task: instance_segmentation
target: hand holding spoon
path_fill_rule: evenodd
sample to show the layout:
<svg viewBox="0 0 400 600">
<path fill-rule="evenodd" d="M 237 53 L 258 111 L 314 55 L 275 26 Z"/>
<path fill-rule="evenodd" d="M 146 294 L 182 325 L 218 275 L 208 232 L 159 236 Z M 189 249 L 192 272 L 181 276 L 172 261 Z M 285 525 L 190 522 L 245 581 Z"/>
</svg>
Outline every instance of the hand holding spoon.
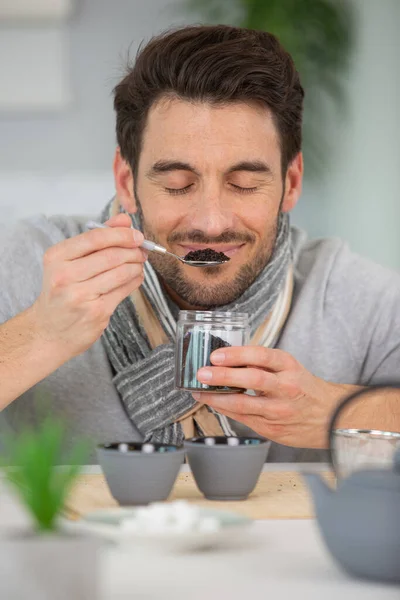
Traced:
<svg viewBox="0 0 400 600">
<path fill-rule="evenodd" d="M 148 251 L 155 252 L 161 255 L 167 254 L 174 257 L 180 261 L 184 264 L 195 267 L 206 267 L 219 266 L 226 263 L 229 259 L 227 256 L 225 260 L 205 261 L 191 260 L 186 259 L 168 251 L 162 246 L 153 242 L 148 240 L 144 240 L 140 247 Z M 87 229 L 106 228 L 109 226 L 93 221 L 89 221 L 86 226 Z"/>
</svg>

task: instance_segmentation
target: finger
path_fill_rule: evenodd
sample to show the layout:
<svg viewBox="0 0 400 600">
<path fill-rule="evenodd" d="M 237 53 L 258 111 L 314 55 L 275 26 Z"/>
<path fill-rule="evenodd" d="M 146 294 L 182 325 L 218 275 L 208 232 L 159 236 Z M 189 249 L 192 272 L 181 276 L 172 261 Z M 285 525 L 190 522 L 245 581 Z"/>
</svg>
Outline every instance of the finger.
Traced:
<svg viewBox="0 0 400 600">
<path fill-rule="evenodd" d="M 206 404 L 218 411 L 228 411 L 233 413 L 255 415 L 263 414 L 264 410 L 263 402 L 264 398 L 260 397 L 251 396 L 247 394 L 216 394 L 204 392 L 198 393 L 199 394 L 194 393 L 193 396 L 199 403 Z"/>
<path fill-rule="evenodd" d="M 104 304 L 105 310 L 110 316 L 115 310 L 118 305 L 124 300 L 134 291 L 139 288 L 143 281 L 143 277 L 139 277 L 134 279 L 128 283 L 121 286 L 117 288 L 105 295 L 101 297 Z"/>
<path fill-rule="evenodd" d="M 136 230 L 125 227 L 110 227 L 106 228 L 100 228 L 89 231 L 63 241 L 49 249 L 45 255 L 45 261 L 50 263 L 59 260 L 67 261 L 76 259 L 106 248 L 114 247 L 131 248 L 136 248 L 140 246 L 144 239 L 143 234 Z"/>
<path fill-rule="evenodd" d="M 252 430 L 265 438 L 282 444 L 295 446 L 296 445 L 295 441 L 298 436 L 298 426 L 289 425 L 279 422 L 272 422 L 258 415 L 245 415 L 234 413 L 227 411 L 222 411 L 220 412 L 229 418 L 242 423 Z"/>
<path fill-rule="evenodd" d="M 110 227 L 128 227 L 128 228 L 132 227 L 132 221 L 128 214 L 120 213 L 116 215 L 115 215 L 109 219 L 104 223 Z"/>
<path fill-rule="evenodd" d="M 126 264 L 144 263 L 146 259 L 146 253 L 140 249 L 131 249 L 114 247 L 98 251 L 88 256 L 68 262 L 66 267 L 65 274 L 66 280 L 73 282 L 81 282 L 86 281 L 102 273 L 107 272 L 121 265 Z"/>
<path fill-rule="evenodd" d="M 108 293 L 122 286 L 133 284 L 134 281 L 143 280 L 143 265 L 138 263 L 126 263 L 104 273 L 102 273 L 85 282 L 78 284 L 79 288 L 79 294 L 83 300 L 91 300 Z"/>
<path fill-rule="evenodd" d="M 203 367 L 197 371 L 197 379 L 202 383 L 209 385 L 213 385 L 233 387 L 239 387 L 245 389 L 250 389 L 263 392 L 263 393 L 277 395 L 279 394 L 281 385 L 276 374 L 259 368 L 253 368 L 249 367 L 245 368 L 215 367 Z"/>
<path fill-rule="evenodd" d="M 274 372 L 278 372 L 294 368 L 298 363 L 294 357 L 287 352 L 277 349 L 268 348 L 260 346 L 247 346 L 237 347 L 233 346 L 228 348 L 218 349 L 211 354 L 211 360 L 214 365 L 237 366 L 252 366 L 262 368 Z"/>
<path fill-rule="evenodd" d="M 235 421 L 240 422 L 247 426 L 255 432 L 260 434 L 265 437 L 269 437 L 267 433 L 268 421 L 264 418 L 258 415 L 245 415 L 231 412 L 227 411 L 221 411 L 225 416 Z"/>
<path fill-rule="evenodd" d="M 296 414 L 295 407 L 290 403 L 274 398 L 268 398 L 246 394 L 219 394 L 202 392 L 192 394 L 195 400 L 202 404 L 207 404 L 219 412 L 230 412 L 239 415 L 248 415 L 259 416 L 274 422 L 279 421 L 289 421 L 293 422 L 296 418 Z"/>
</svg>

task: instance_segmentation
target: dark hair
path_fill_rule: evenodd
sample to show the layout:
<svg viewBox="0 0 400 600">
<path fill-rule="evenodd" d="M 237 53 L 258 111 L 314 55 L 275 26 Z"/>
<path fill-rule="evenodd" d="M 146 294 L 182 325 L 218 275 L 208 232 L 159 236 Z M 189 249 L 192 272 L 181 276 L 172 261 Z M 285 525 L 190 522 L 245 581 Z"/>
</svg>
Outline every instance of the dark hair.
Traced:
<svg viewBox="0 0 400 600">
<path fill-rule="evenodd" d="M 116 125 L 117 141 L 123 157 L 135 172 L 140 154 L 142 136 L 149 110 L 156 100 L 168 94 L 183 99 L 221 104 L 240 101 L 247 102 L 257 102 L 270 109 L 280 136 L 283 173 L 301 148 L 301 130 L 304 92 L 292 59 L 274 35 L 266 32 L 222 25 L 210 26 L 190 26 L 167 32 L 151 39 L 149 43 L 139 50 L 134 64 L 123 79 L 114 89 L 114 108 L 116 112 Z"/>
</svg>

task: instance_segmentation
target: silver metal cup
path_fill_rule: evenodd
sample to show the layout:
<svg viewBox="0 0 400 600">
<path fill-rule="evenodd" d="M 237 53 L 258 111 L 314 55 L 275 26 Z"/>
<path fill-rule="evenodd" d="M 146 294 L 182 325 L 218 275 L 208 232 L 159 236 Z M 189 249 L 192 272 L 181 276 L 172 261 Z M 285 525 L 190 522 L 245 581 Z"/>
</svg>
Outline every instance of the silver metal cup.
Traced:
<svg viewBox="0 0 400 600">
<path fill-rule="evenodd" d="M 339 478 L 344 478 L 348 476 L 353 472 L 363 469 L 378 468 L 383 468 L 392 469 L 394 464 L 394 456 L 397 449 L 400 449 L 400 433 L 376 430 L 358 429 L 334 429 L 332 437 L 332 458 L 335 470 Z"/>
</svg>

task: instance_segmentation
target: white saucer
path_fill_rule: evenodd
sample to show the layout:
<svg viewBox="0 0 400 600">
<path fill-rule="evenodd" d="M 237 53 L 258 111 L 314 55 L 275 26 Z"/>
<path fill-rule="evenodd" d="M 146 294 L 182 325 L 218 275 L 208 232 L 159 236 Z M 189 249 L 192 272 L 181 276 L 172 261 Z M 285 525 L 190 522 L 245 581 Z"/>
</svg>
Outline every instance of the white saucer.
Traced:
<svg viewBox="0 0 400 600">
<path fill-rule="evenodd" d="M 211 517 L 218 521 L 219 527 L 216 531 L 198 531 L 194 530 L 180 531 L 128 532 L 122 529 L 121 524 L 124 519 L 134 519 L 139 508 L 134 507 L 121 507 L 96 511 L 87 515 L 79 521 L 74 522 L 63 519 L 60 524 L 63 530 L 71 532 L 92 534 L 105 540 L 120 544 L 138 545 L 164 551 L 176 551 L 181 552 L 208 549 L 225 546 L 238 546 L 249 543 L 250 538 L 249 534 L 252 529 L 248 526 L 254 522 L 247 517 L 226 511 L 222 511 L 210 508 L 199 508 L 201 517 Z"/>
</svg>

